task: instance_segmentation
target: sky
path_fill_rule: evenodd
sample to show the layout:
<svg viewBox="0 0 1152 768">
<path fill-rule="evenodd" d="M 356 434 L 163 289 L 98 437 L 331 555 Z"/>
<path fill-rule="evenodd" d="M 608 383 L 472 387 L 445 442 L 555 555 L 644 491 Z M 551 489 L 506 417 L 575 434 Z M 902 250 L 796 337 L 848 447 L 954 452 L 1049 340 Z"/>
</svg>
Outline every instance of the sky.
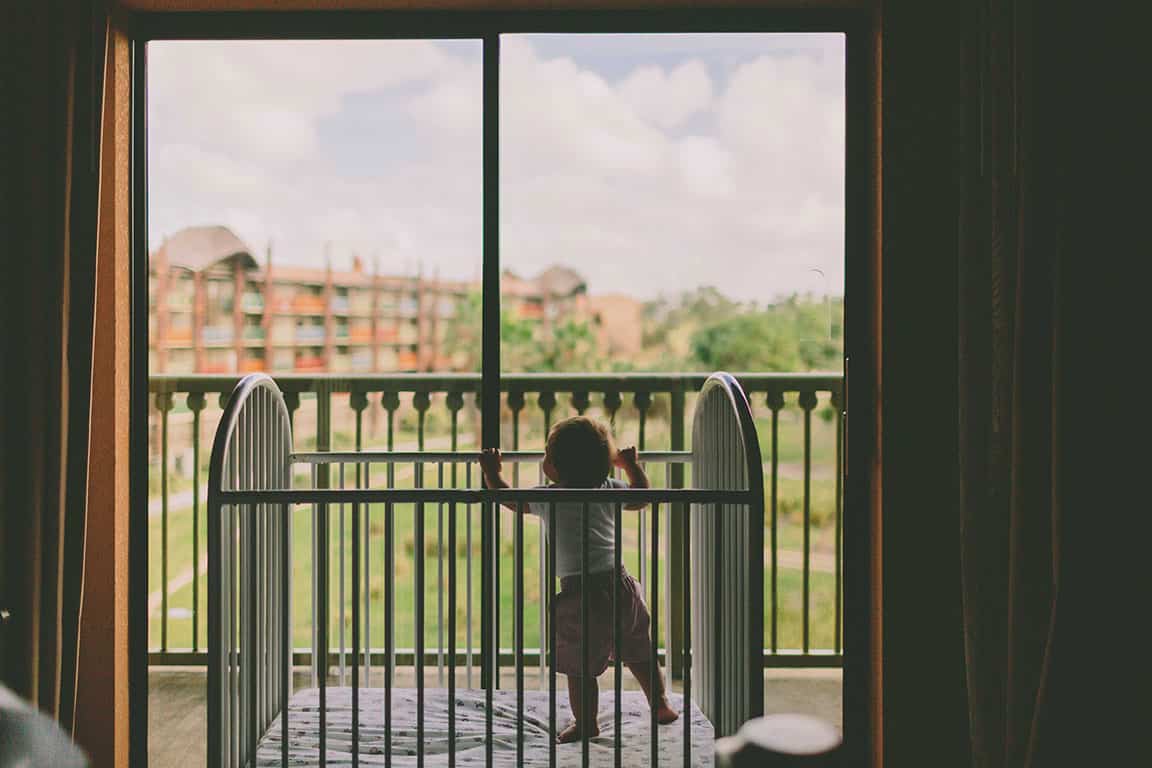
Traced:
<svg viewBox="0 0 1152 768">
<path fill-rule="evenodd" d="M 508 35 L 501 39 L 500 189 L 502 266 L 529 277 L 555 263 L 581 271 L 592 293 L 625 293 L 647 299 L 711 285 L 740 300 L 763 302 L 794 291 L 842 294 L 844 267 L 844 38 L 837 34 L 694 34 L 686 35 Z M 482 253 L 482 81 L 480 41 L 168 41 L 148 43 L 148 117 L 149 227 L 152 246 L 186 225 L 225 224 L 262 257 L 269 246 L 275 263 L 349 266 L 355 254 L 387 274 L 422 272 L 447 278 L 479 279 Z"/>
</svg>

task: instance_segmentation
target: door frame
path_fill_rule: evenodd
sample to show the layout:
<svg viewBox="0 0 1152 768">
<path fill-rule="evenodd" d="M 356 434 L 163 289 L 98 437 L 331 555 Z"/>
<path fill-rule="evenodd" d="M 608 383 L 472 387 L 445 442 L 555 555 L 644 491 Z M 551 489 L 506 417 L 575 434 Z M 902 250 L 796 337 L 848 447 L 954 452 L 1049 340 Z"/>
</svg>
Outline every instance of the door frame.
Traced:
<svg viewBox="0 0 1152 768">
<path fill-rule="evenodd" d="M 499 35 L 522 33 L 648 33 L 821 32 L 845 34 L 845 235 L 844 488 L 843 725 L 846 765 L 878 764 L 880 721 L 879 484 L 880 218 L 877 36 L 871 9 L 779 8 L 705 9 L 652 8 L 643 10 L 465 11 L 324 11 L 136 12 L 124 23 L 130 37 L 131 84 L 130 189 L 131 265 L 129 423 L 130 489 L 129 532 L 129 695 L 131 711 L 130 764 L 147 766 L 148 722 L 148 478 L 148 297 L 146 47 L 151 40 L 366 39 L 478 39 L 483 41 L 483 232 L 482 445 L 498 446 L 500 397 L 499 110 Z"/>
</svg>

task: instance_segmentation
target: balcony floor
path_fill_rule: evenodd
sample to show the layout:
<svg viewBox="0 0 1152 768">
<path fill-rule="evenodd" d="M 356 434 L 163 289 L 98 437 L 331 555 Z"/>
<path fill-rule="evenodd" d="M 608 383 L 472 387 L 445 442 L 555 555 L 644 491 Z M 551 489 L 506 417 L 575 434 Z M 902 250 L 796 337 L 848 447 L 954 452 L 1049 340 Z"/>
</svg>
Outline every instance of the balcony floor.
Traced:
<svg viewBox="0 0 1152 768">
<path fill-rule="evenodd" d="M 204 765 L 206 717 L 204 669 L 191 667 L 151 667 L 149 677 L 149 768 L 169 768 Z M 796 712 L 816 715 L 840 726 L 842 675 L 840 669 L 767 669 L 765 673 L 765 713 Z M 415 677 L 410 670 L 399 670 L 396 685 L 404 687 L 415 687 Z M 536 687 L 539 683 L 538 670 L 525 670 L 525 687 Z M 502 670 L 502 688 L 515 688 L 515 679 L 513 670 Z M 298 687 L 309 685 L 309 675 L 299 672 L 296 677 Z M 438 685 L 434 668 L 425 679 L 429 687 Z M 602 690 L 613 685 L 610 672 L 601 679 Z M 636 689 L 634 681 L 627 677 L 622 686 L 626 689 Z M 466 679 L 462 671 L 458 676 L 458 684 L 464 687 Z M 562 677 L 557 684 L 562 693 L 564 684 Z"/>
</svg>

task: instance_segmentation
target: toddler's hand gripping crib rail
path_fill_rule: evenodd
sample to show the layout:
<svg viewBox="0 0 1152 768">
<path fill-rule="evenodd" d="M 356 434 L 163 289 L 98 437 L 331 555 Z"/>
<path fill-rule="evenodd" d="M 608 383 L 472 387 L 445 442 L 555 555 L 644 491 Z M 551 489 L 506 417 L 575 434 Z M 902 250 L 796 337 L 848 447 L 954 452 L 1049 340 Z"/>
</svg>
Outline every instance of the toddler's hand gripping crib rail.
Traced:
<svg viewBox="0 0 1152 768">
<path fill-rule="evenodd" d="M 270 376 L 254 374 L 241 379 L 225 408 L 212 448 L 208 501 L 208 758 L 210 766 L 367 765 L 590 765 L 592 749 L 616 765 L 711 764 L 712 735 L 727 735 L 763 710 L 763 472 L 755 427 L 744 391 L 731 375 L 720 373 L 708 378 L 696 402 L 691 452 L 644 452 L 642 460 L 689 464 L 693 489 L 536 489 L 422 488 L 423 464 L 464 466 L 470 479 L 475 452 L 417 452 L 293 453 L 290 418 L 280 391 Z M 682 719 L 676 725 L 658 728 L 629 706 L 627 728 L 647 732 L 647 750 L 625 741 L 621 664 L 615 661 L 612 736 L 557 747 L 556 673 L 550 669 L 547 697 L 525 691 L 523 515 L 514 515 L 515 698 L 499 688 L 500 647 L 493 629 L 500 594 L 492 567 L 501 550 L 492 541 L 499 504 L 544 503 L 555 516 L 558 503 L 583 505 L 586 543 L 588 503 L 616 505 L 615 558 L 622 565 L 622 508 L 643 503 L 652 505 L 648 586 L 652 601 L 651 668 L 659 669 L 660 507 L 680 522 L 678 584 L 682 638 L 678 661 L 683 674 Z M 448 648 L 437 648 L 440 687 L 447 658 L 446 691 L 425 688 L 425 547 L 413 546 L 415 649 L 410 653 L 415 691 L 396 686 L 397 660 L 404 660 L 395 643 L 395 511 L 401 504 L 414 506 L 415 541 L 424 542 L 425 507 L 448 508 Z M 293 510 L 302 505 L 312 509 L 312 647 L 302 654 L 293 644 Z M 372 626 L 360 609 L 369 607 L 369 547 L 362 531 L 377 510 L 384 508 L 384 653 L 360 643 Z M 457 664 L 465 659 L 471 688 L 471 507 L 481 509 L 481 692 L 457 691 Z M 457 511 L 463 506 L 468 524 L 468 614 L 465 656 L 457 652 Z M 345 644 L 344 510 L 351 508 L 351 649 Z M 337 609 L 330 606 L 330 512 L 339 511 L 339 598 Z M 554 584 L 555 542 L 540 547 L 541 600 L 549 600 Z M 397 465 L 414 464 L 413 488 L 397 488 Z M 541 668 L 555 650 L 555 629 L 549 620 L 547 646 L 539 652 Z M 387 487 L 372 487 L 370 467 L 385 464 Z M 313 685 L 293 692 L 294 679 L 303 664 Z M 329 623 L 339 610 L 338 648 L 332 653 Z M 310 467 L 310 484 L 293 482 L 293 466 Z M 539 453 L 519 452 L 504 457 L 514 462 L 540 461 Z M 357 488 L 344 488 L 347 465 L 353 465 Z M 588 632 L 588 599 L 582 598 L 582 632 Z M 329 684 L 330 668 L 339 663 L 339 687 Z M 331 465 L 337 465 L 340 487 L 332 488 Z M 344 686 L 346 653 L 350 658 L 350 686 Z M 384 686 L 364 685 L 361 672 L 370 684 L 374 671 Z M 621 615 L 613 597 L 616 637 Z M 582 577 L 587 578 L 587 545 Z"/>
</svg>

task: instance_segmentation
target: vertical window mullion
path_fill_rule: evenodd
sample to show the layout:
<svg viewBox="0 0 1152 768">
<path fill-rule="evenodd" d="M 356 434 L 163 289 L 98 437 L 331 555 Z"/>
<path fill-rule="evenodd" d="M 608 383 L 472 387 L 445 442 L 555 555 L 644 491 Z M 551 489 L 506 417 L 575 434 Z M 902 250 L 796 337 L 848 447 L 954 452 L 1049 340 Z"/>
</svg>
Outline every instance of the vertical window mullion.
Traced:
<svg viewBox="0 0 1152 768">
<path fill-rule="evenodd" d="M 500 50 L 498 34 L 490 33 L 483 37 L 483 138 L 482 187 L 483 191 L 482 314 L 481 397 L 481 445 L 485 448 L 498 448 L 500 444 L 500 292 L 499 223 L 499 64 Z M 495 684 L 491 677 L 496 667 L 499 640 L 490 632 L 498 606 L 495 599 L 499 584 L 494 578 L 487 586 L 488 592 L 482 602 L 482 686 L 487 688 Z M 494 521 L 500 513 L 499 505 L 494 505 L 494 514 L 485 516 L 482 528 L 482 558 L 494 558 Z M 492 562 L 485 572 L 491 573 Z"/>
</svg>

